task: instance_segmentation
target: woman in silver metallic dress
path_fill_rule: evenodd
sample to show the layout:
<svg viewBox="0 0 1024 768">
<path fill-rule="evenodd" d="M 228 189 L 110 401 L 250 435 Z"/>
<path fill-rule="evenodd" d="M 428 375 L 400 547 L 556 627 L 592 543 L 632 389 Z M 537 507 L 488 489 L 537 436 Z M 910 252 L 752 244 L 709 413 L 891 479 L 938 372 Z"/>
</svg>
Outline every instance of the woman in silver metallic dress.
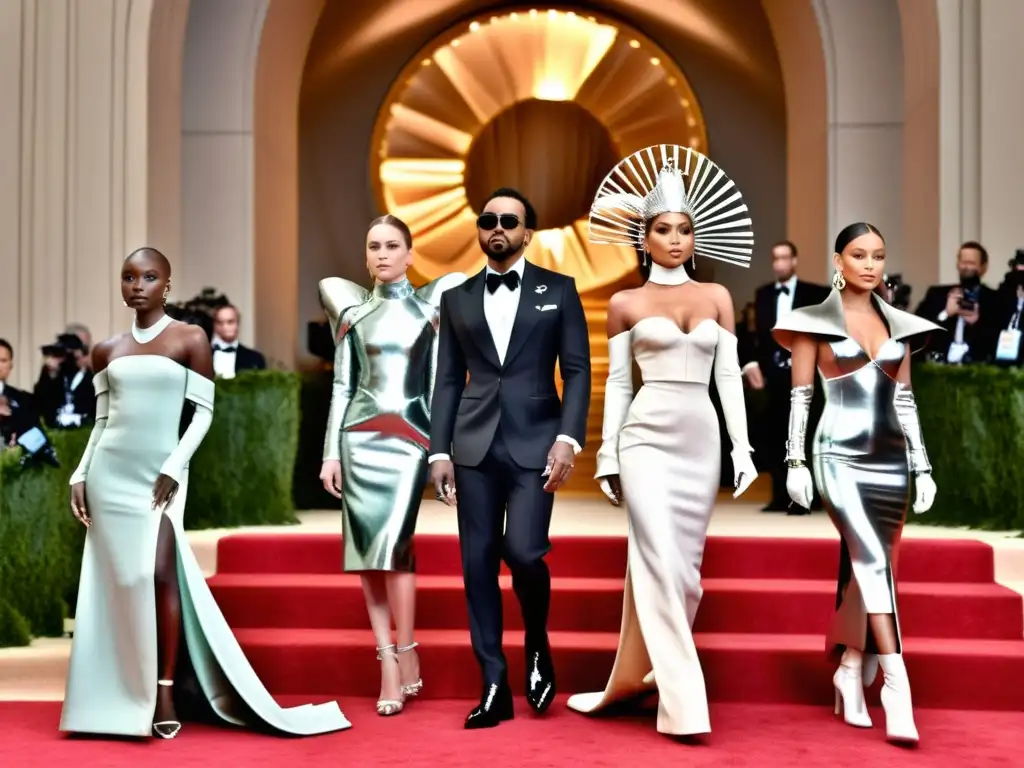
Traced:
<svg viewBox="0 0 1024 768">
<path fill-rule="evenodd" d="M 376 711 L 382 716 L 400 713 L 407 697 L 418 694 L 422 686 L 414 637 L 415 591 L 413 536 L 427 471 L 431 402 L 436 364 L 440 296 L 443 291 L 464 281 L 465 277 L 457 273 L 444 276 L 417 290 L 405 276 L 412 262 L 412 236 L 405 222 L 388 214 L 371 222 L 366 241 L 367 267 L 375 283 L 371 291 L 342 278 L 328 278 L 320 282 L 320 295 L 335 338 L 334 382 L 320 477 L 326 490 L 343 501 L 344 571 L 361 573 L 364 595 L 382 669 L 382 685 Z M 397 635 L 392 643 L 392 618 Z"/>
<path fill-rule="evenodd" d="M 827 641 L 828 650 L 842 657 L 834 678 L 836 710 L 851 726 L 872 727 L 864 696 L 864 685 L 872 682 L 880 663 L 884 679 L 881 697 L 890 741 L 917 743 L 909 682 L 903 659 L 896 598 L 895 565 L 914 474 L 914 512 L 927 512 L 936 496 L 910 381 L 910 339 L 923 343 L 925 335 L 939 328 L 930 322 L 893 308 L 877 294 L 885 270 L 885 243 L 879 231 L 870 224 L 856 222 L 840 232 L 835 243 L 833 291 L 822 304 L 795 310 L 777 323 L 773 332 L 778 342 L 792 353 L 793 384 L 787 448 L 788 492 L 795 503 L 809 507 L 815 482 L 828 512 L 840 534 L 841 546 L 837 607 Z M 821 378 L 827 399 L 812 448 L 813 478 L 805 462 L 805 436 L 816 368 Z"/>
</svg>

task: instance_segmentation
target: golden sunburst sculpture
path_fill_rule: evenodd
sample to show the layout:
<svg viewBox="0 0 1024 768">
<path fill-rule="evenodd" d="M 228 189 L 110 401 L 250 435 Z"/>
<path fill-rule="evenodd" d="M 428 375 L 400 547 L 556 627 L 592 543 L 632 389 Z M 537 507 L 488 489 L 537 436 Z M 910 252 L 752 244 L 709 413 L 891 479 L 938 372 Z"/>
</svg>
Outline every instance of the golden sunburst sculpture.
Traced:
<svg viewBox="0 0 1024 768">
<path fill-rule="evenodd" d="M 417 276 L 427 281 L 450 271 L 476 272 L 485 262 L 477 241 L 476 216 L 485 196 L 496 187 L 515 186 L 531 199 L 538 211 L 540 227 L 526 254 L 535 263 L 575 277 L 581 293 L 607 285 L 636 269 L 636 252 L 625 246 L 589 245 L 586 232 L 590 202 L 602 178 L 620 159 L 652 144 L 675 143 L 707 153 L 706 130 L 700 107 L 683 73 L 664 51 L 636 31 L 606 17 L 556 9 L 523 9 L 482 18 L 454 27 L 418 54 L 392 86 L 375 124 L 370 170 L 379 207 L 409 223 L 415 242 Z"/>
</svg>

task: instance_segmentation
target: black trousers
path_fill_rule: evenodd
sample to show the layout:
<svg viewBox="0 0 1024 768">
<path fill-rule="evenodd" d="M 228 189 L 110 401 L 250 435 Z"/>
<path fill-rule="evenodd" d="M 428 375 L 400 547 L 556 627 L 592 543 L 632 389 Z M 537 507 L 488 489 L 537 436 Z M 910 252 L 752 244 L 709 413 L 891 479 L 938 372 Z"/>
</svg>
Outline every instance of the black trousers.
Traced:
<svg viewBox="0 0 1024 768">
<path fill-rule="evenodd" d="M 543 559 L 550 549 L 549 530 L 554 494 L 542 490 L 546 480 L 539 470 L 521 468 L 511 458 L 499 427 L 486 458 L 477 467 L 454 466 L 458 502 L 457 511 L 461 552 L 472 645 L 486 684 L 498 682 L 506 676 L 507 664 L 502 649 L 503 618 L 501 593 L 498 581 L 501 559 L 505 560 L 512 574 L 514 588 L 523 616 L 528 649 L 546 641 L 546 631 L 550 600 L 550 573 Z"/>
<path fill-rule="evenodd" d="M 792 383 L 792 378 L 789 368 L 766 371 L 765 382 L 769 402 L 766 449 L 766 468 L 772 477 L 772 503 L 786 505 L 790 501 L 786 488 L 787 468 L 785 464 L 786 444 L 788 432 Z"/>
</svg>

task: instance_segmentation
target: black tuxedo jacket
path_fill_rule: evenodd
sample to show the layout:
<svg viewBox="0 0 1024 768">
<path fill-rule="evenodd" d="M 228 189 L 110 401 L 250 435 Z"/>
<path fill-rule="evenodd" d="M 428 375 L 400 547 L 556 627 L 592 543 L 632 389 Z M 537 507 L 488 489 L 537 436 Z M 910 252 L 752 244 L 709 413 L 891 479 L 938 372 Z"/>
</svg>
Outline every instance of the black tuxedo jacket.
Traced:
<svg viewBox="0 0 1024 768">
<path fill-rule="evenodd" d="M 550 449 L 559 433 L 573 438 L 582 447 L 585 443 L 591 386 L 589 336 L 582 304 L 573 278 L 526 263 L 524 268 L 517 311 L 503 365 L 499 359 L 484 312 L 485 270 L 441 295 L 436 379 L 431 406 L 431 454 L 449 454 L 456 465 L 476 466 L 487 456 L 500 420 L 502 434 L 513 460 L 524 469 L 544 469 Z M 555 381 L 556 360 L 563 380 L 563 400 L 559 401 Z"/>
<path fill-rule="evenodd" d="M 7 417 L 0 416 L 0 438 L 2 442 L 0 449 L 8 443 L 13 435 L 21 435 L 33 427 L 40 427 L 39 414 L 31 394 L 25 391 L 6 385 L 0 395 L 6 398 L 11 410 L 11 416 Z"/>
<path fill-rule="evenodd" d="M 755 330 L 745 347 L 740 349 L 741 366 L 756 361 L 764 376 L 769 376 L 775 371 L 779 370 L 779 363 L 789 360 L 790 354 L 775 342 L 772 331 L 777 321 L 777 295 L 774 281 L 759 288 L 755 295 Z M 792 305 L 793 309 L 819 304 L 827 298 L 831 289 L 827 287 L 797 279 Z"/>
<path fill-rule="evenodd" d="M 963 339 L 970 348 L 970 354 L 972 361 L 979 362 L 989 359 L 994 353 L 997 339 L 1000 329 L 999 324 L 1001 305 L 999 292 L 985 285 L 981 285 L 978 306 L 979 320 L 972 326 L 965 324 Z M 945 309 L 948 293 L 956 284 L 930 286 L 914 313 L 947 329 L 947 334 L 932 333 L 928 345 L 928 352 L 938 352 L 945 355 L 955 336 L 957 317 L 949 317 L 943 322 L 937 318 Z"/>
<path fill-rule="evenodd" d="M 267 368 L 264 356 L 257 350 L 239 344 L 237 348 L 235 368 L 236 373 L 246 370 L 262 370 Z"/>
</svg>

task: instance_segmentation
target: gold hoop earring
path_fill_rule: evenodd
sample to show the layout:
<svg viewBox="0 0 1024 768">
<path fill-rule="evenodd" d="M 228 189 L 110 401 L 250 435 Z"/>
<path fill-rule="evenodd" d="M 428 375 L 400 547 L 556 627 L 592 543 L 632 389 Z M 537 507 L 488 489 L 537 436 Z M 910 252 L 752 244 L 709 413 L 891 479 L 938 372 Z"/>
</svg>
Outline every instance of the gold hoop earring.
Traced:
<svg viewBox="0 0 1024 768">
<path fill-rule="evenodd" d="M 832 286 L 836 291 L 841 291 L 845 288 L 846 284 L 845 278 L 840 270 L 836 269 L 832 281 Z"/>
</svg>

